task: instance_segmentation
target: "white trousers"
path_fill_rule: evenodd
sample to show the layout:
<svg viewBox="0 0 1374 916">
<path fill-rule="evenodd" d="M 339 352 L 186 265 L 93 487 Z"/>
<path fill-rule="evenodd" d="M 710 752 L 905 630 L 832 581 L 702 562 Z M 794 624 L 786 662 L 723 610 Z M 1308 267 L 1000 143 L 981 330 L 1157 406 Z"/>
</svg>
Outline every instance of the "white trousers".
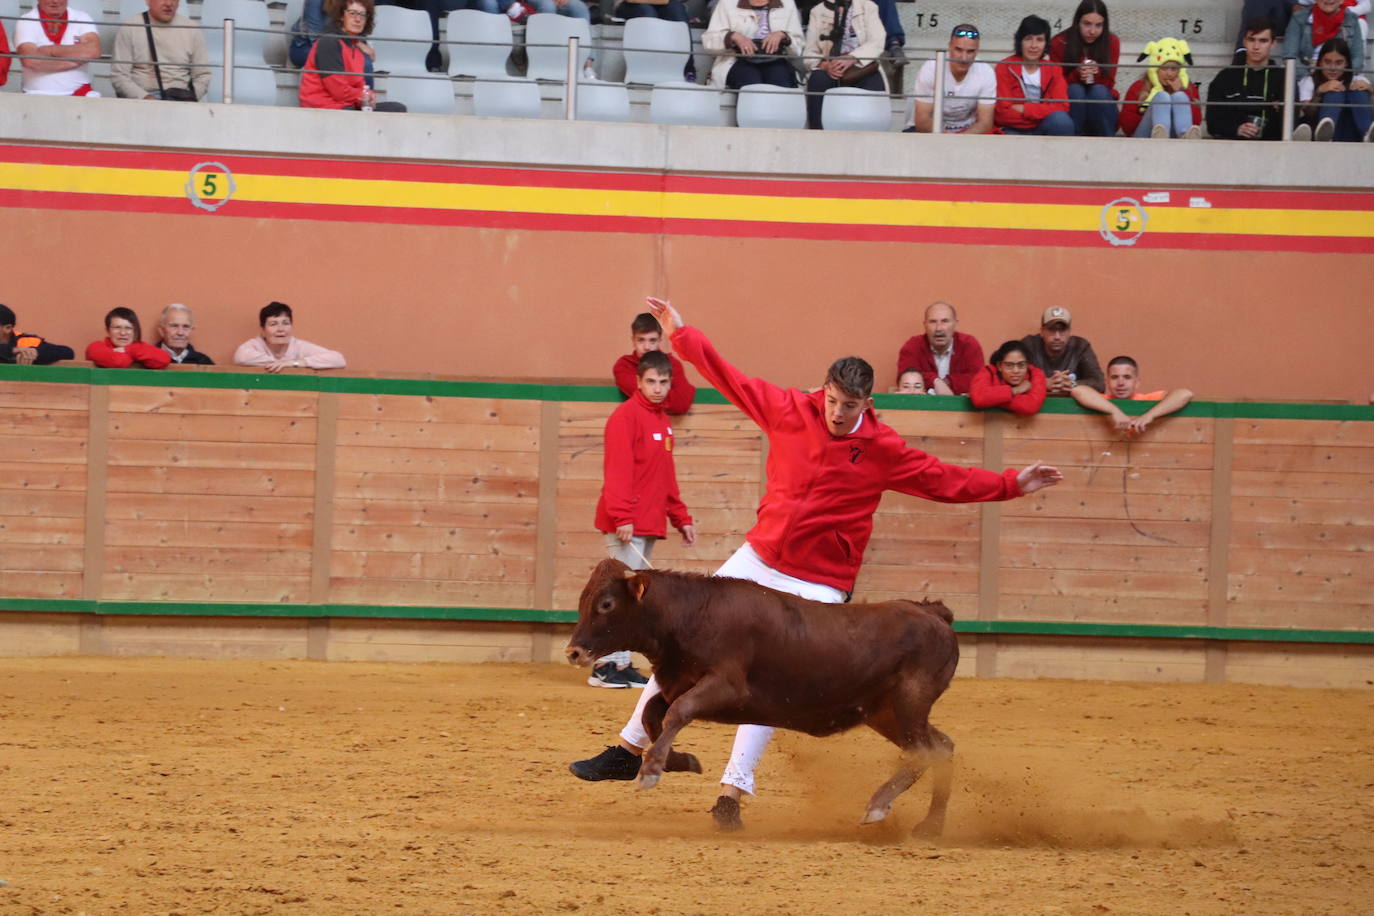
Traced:
<svg viewBox="0 0 1374 916">
<path fill-rule="evenodd" d="M 778 571 L 766 565 L 746 541 L 713 575 L 744 579 L 807 599 L 830 603 L 844 603 L 845 594 L 833 587 L 799 579 Z M 731 755 L 721 779 L 722 784 L 734 786 L 747 793 L 754 794 L 754 772 L 774 732 L 772 726 L 742 725 L 737 730 Z M 651 741 L 642 723 L 643 712 L 648 702 L 661 691 L 653 677 L 641 692 L 634 711 L 619 735 L 625 742 L 638 748 L 646 748 Z"/>
<path fill-rule="evenodd" d="M 647 569 L 655 543 L 659 538 L 652 536 L 633 536 L 629 542 L 621 542 L 614 532 L 604 534 L 606 548 L 610 558 L 619 560 L 634 570 Z M 620 668 L 628 667 L 632 661 L 631 652 L 627 650 L 619 650 L 608 654 L 597 659 L 595 664 L 613 663 Z"/>
</svg>

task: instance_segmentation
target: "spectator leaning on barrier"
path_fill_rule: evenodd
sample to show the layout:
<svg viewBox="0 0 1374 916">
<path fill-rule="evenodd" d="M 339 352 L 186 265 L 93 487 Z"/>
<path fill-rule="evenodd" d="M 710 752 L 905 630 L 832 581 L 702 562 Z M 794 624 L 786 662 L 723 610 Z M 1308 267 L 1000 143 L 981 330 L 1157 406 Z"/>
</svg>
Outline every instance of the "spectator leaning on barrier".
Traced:
<svg viewBox="0 0 1374 916">
<path fill-rule="evenodd" d="M 1358 74 L 1364 71 L 1364 39 L 1357 14 L 1350 8 L 1343 6 L 1343 0 L 1317 0 L 1310 9 L 1300 9 L 1292 14 L 1284 39 L 1283 57 L 1295 59 L 1296 78 L 1300 81 L 1309 75 L 1310 68 L 1315 63 L 1320 48 L 1332 38 L 1343 38 L 1350 50 L 1350 69 Z"/>
<path fill-rule="evenodd" d="M 1274 45 L 1274 26 L 1270 20 L 1261 18 L 1246 25 L 1243 40 L 1244 59 L 1242 63 L 1225 68 L 1219 72 L 1208 86 L 1206 120 L 1209 136 L 1219 139 L 1278 140 L 1282 135 L 1283 70 L 1272 63 L 1270 56 Z"/>
<path fill-rule="evenodd" d="M 1004 133 L 1067 136 L 1075 133 L 1069 113 L 1067 89 L 1061 66 L 1047 65 L 1051 25 L 1041 17 L 1033 15 L 1024 18 L 1016 31 L 1014 41 L 1016 53 L 1000 61 L 996 69 L 997 101 L 995 107 L 995 121 Z"/>
<path fill-rule="evenodd" d="M 1051 57 L 1063 65 L 1069 101 L 1069 114 L 1078 136 L 1116 136 L 1118 111 L 1114 102 L 1119 97 L 1115 83 L 1120 53 L 1119 39 L 1109 28 L 1108 10 L 1102 0 L 1083 0 L 1075 11 L 1072 24 L 1051 40 Z"/>
<path fill-rule="evenodd" d="M 81 10 L 69 7 L 66 0 L 37 0 L 36 6 L 20 17 L 15 27 L 15 53 L 22 57 L 23 92 L 33 94 L 99 97 L 99 93 L 92 91 L 90 64 L 101 56 L 100 40 L 91 17 Z"/>
<path fill-rule="evenodd" d="M 1193 393 L 1187 389 L 1162 390 L 1146 393 L 1139 392 L 1139 371 L 1137 362 L 1129 356 L 1117 356 L 1108 363 L 1106 397 L 1087 386 L 1079 385 L 1072 389 L 1071 396 L 1084 408 L 1107 414 L 1118 431 L 1131 435 L 1143 433 L 1153 421 L 1183 408 L 1193 399 Z M 1135 417 L 1126 416 L 1112 401 L 1133 400 L 1158 402 L 1142 415 Z"/>
<path fill-rule="evenodd" d="M 115 38 L 111 76 L 117 98 L 164 99 L 182 101 L 204 100 L 209 90 L 211 79 L 208 50 L 202 31 L 183 16 L 178 15 L 179 0 L 147 0 L 147 12 L 123 20 Z M 149 45 L 150 40 L 156 45 L 156 64 L 153 59 Z"/>
<path fill-rule="evenodd" d="M 996 76 L 990 65 L 976 61 L 980 39 L 979 29 L 971 24 L 959 24 L 953 29 L 948 43 L 941 128 L 944 133 L 984 134 L 993 132 L 996 94 Z M 933 131 L 934 97 L 936 78 L 936 61 L 925 61 L 919 70 L 913 88 L 913 107 L 906 131 L 928 133 Z"/>
<path fill-rule="evenodd" d="M 73 358 L 74 354 L 71 348 L 51 343 L 37 335 L 15 332 L 17 321 L 14 311 L 5 305 L 0 304 L 0 363 L 7 363 L 27 365 L 32 364 L 42 365 Z"/>
<path fill-rule="evenodd" d="M 652 313 L 645 312 L 636 316 L 631 325 L 632 352 L 619 358 L 613 366 L 613 378 L 618 388 L 625 397 L 633 399 L 640 386 L 639 365 L 643 357 L 652 352 L 661 352 L 662 327 Z M 692 405 L 696 389 L 687 379 L 682 363 L 673 354 L 665 353 L 670 362 L 671 374 L 671 387 L 662 405 L 669 415 L 684 415 Z"/>
<path fill-rule="evenodd" d="M 405 112 L 405 105 L 391 101 L 377 103 L 375 91 L 368 86 L 365 73 L 368 58 L 374 54 L 364 38 L 372 32 L 375 22 L 374 0 L 339 0 L 329 6 L 332 28 L 317 40 L 311 50 L 301 75 L 299 90 L 300 107 L 344 110 L 352 109 Z"/>
<path fill-rule="evenodd" d="M 160 347 L 167 352 L 174 363 L 193 365 L 213 365 L 213 360 L 207 355 L 197 350 L 192 346 L 191 339 L 195 326 L 192 311 L 183 304 L 170 304 L 162 312 L 159 325 Z"/>
<path fill-rule="evenodd" d="M 1166 37 L 1148 44 L 1137 60 L 1149 60 L 1146 74 L 1127 90 L 1120 116 L 1121 132 L 1129 137 L 1198 139 L 1200 135 L 1201 112 L 1197 85 L 1191 81 L 1185 65 L 1193 65 L 1188 42 Z"/>
<path fill-rule="evenodd" d="M 1294 139 L 1313 139 L 1319 141 L 1374 141 L 1374 113 L 1371 109 L 1371 84 L 1362 74 L 1352 71 L 1349 63 L 1352 51 L 1344 40 L 1338 37 L 1330 39 L 1322 46 L 1316 66 L 1298 85 L 1297 92 L 1302 105 L 1300 115 L 1304 121 L 1294 131 Z"/>
<path fill-rule="evenodd" d="M 169 354 L 160 348 L 141 341 L 141 325 L 136 313 L 127 308 L 118 307 L 108 311 L 104 322 L 107 336 L 88 345 L 85 354 L 86 358 L 100 368 L 132 368 L 165 369 L 171 361 Z"/>
<path fill-rule="evenodd" d="M 797 74 L 793 62 L 800 54 L 804 40 L 799 15 L 792 0 L 720 0 L 714 9 L 707 29 L 702 36 L 702 47 L 717 54 L 709 78 L 710 84 L 734 89 L 753 84 L 765 83 L 788 88 L 795 87 Z"/>
<path fill-rule="evenodd" d="M 883 53 L 885 33 L 876 4 L 871 0 L 824 0 L 811 9 L 803 58 L 811 69 L 806 82 L 808 123 L 809 129 L 822 129 L 823 92 L 839 85 L 874 91 L 886 91 L 888 83 L 877 58 Z M 834 41 L 838 22 L 840 41 Z"/>
<path fill-rule="evenodd" d="M 1105 390 L 1103 373 L 1092 347 L 1088 340 L 1071 334 L 1072 315 L 1067 308 L 1056 306 L 1044 310 L 1040 332 L 1026 336 L 1021 341 L 1030 364 L 1045 372 L 1048 396 L 1068 396 L 1075 385 L 1087 385 L 1100 392 Z"/>
<path fill-rule="evenodd" d="M 289 305 L 274 301 L 260 309 L 259 322 L 263 334 L 246 341 L 237 348 L 233 360 L 235 365 L 264 368 L 271 372 L 278 372 L 286 368 L 340 369 L 346 367 L 346 359 L 340 353 L 293 336 L 293 314 Z"/>
<path fill-rule="evenodd" d="M 928 393 L 926 384 L 922 373 L 914 368 L 907 368 L 899 372 L 897 385 L 889 390 L 891 393 L 924 395 Z"/>
<path fill-rule="evenodd" d="M 1046 396 L 1046 378 L 1043 372 L 1029 362 L 1029 358 L 1023 343 L 1014 340 L 1006 342 L 992 354 L 989 365 L 981 368 L 973 377 L 969 391 L 971 403 L 978 408 L 1001 407 L 1019 415 L 1028 416 L 1040 411 Z"/>
<path fill-rule="evenodd" d="M 928 393 L 949 395 L 954 394 L 967 394 L 972 377 L 983 367 L 983 352 L 980 344 L 973 336 L 958 331 L 957 313 L 953 306 L 940 300 L 927 306 L 924 315 L 924 334 L 911 337 L 900 349 L 897 364 L 899 374 L 910 367 L 918 370 L 928 385 Z"/>
</svg>

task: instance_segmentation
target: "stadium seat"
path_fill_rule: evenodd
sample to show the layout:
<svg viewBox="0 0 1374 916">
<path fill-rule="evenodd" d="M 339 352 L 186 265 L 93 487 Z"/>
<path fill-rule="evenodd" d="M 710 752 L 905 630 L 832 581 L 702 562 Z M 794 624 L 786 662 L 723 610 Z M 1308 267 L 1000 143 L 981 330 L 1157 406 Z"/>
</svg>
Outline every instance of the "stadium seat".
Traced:
<svg viewBox="0 0 1374 916">
<path fill-rule="evenodd" d="M 742 87 L 738 93 L 736 107 L 737 124 L 741 127 L 783 128 L 804 128 L 806 124 L 805 96 L 803 90 L 786 88 L 768 84 L 755 84 Z"/>
<path fill-rule="evenodd" d="M 389 5 L 375 7 L 374 29 L 369 39 L 378 52 L 375 67 L 378 71 L 421 76 L 428 73 L 425 60 L 433 40 L 431 21 L 427 12 Z"/>
<path fill-rule="evenodd" d="M 575 37 L 579 38 L 579 51 L 576 72 L 580 76 L 584 65 L 590 55 L 590 26 L 587 21 L 579 18 L 549 13 L 538 13 L 529 17 L 526 22 L 525 44 L 528 55 L 528 78 L 562 81 L 566 80 L 568 38 Z"/>
<path fill-rule="evenodd" d="M 630 104 L 628 88 L 624 84 L 599 82 L 580 82 L 577 87 L 577 120 L 617 122 L 627 122 L 631 120 Z"/>
<path fill-rule="evenodd" d="M 450 73 L 463 76 L 504 78 L 507 74 L 506 63 L 512 49 L 512 34 L 511 20 L 504 14 L 483 12 L 476 10 L 464 9 L 448 13 L 446 30 L 451 58 Z"/>
<path fill-rule="evenodd" d="M 892 111 L 890 99 L 886 91 L 873 91 L 852 87 L 837 87 L 825 91 L 821 118 L 823 128 L 827 130 L 849 130 L 886 131 L 891 127 Z"/>
<path fill-rule="evenodd" d="M 625 22 L 622 43 L 626 68 L 625 83 L 653 84 L 682 81 L 684 68 L 691 50 L 691 35 L 687 23 L 662 20 L 651 17 L 636 17 Z"/>
<path fill-rule="evenodd" d="M 708 126 L 721 126 L 721 93 L 717 90 L 678 80 L 674 82 L 659 82 L 652 90 L 650 104 L 650 120 L 657 124 Z"/>
<path fill-rule="evenodd" d="M 399 78 L 387 79 L 385 83 L 386 100 L 403 103 L 409 112 L 437 114 L 454 114 L 458 111 L 452 79 L 440 74 L 432 74 L 424 78 Z"/>
<path fill-rule="evenodd" d="M 542 113 L 540 95 L 537 83 L 531 80 L 505 78 L 500 80 L 490 79 L 479 79 L 475 81 L 473 89 L 474 114 L 484 117 L 525 118 L 540 118 Z"/>
</svg>

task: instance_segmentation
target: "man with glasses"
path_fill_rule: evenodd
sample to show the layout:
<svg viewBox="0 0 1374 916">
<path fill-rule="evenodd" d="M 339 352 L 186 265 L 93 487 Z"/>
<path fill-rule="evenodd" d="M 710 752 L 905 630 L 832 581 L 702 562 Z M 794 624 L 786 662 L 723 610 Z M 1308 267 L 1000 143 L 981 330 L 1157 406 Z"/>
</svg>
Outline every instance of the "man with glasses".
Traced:
<svg viewBox="0 0 1374 916">
<path fill-rule="evenodd" d="M 943 133 L 989 134 L 993 129 L 996 92 L 996 81 L 994 69 L 988 64 L 976 62 L 980 37 L 979 30 L 973 25 L 961 24 L 954 27 L 948 44 L 941 128 Z M 921 67 L 914 85 L 914 107 L 905 132 L 929 133 L 933 131 L 936 61 L 927 61 Z"/>
</svg>

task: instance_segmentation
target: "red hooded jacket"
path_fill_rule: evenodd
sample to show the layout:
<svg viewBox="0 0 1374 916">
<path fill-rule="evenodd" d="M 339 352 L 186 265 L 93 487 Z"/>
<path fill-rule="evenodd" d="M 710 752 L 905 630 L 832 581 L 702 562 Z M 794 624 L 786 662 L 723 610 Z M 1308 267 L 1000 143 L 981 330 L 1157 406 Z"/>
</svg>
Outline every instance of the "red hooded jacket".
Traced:
<svg viewBox="0 0 1374 916">
<path fill-rule="evenodd" d="M 637 389 L 633 397 L 618 407 L 607 420 L 604 436 L 603 486 L 596 510 L 595 525 L 601 532 L 612 533 L 622 524 L 633 523 L 635 536 L 663 537 L 666 532 L 665 515 L 678 530 L 693 522 L 680 497 L 673 459 L 673 434 L 662 405 L 653 405 Z"/>
<path fill-rule="evenodd" d="M 1019 394 L 1013 394 L 1011 386 L 1003 381 L 996 367 L 987 365 L 973 377 L 969 394 L 973 406 L 980 408 L 999 406 L 1019 415 L 1027 416 L 1038 412 L 1043 405 L 1047 392 L 1047 382 L 1045 374 L 1033 365 L 1027 367 L 1031 384 L 1030 390 Z"/>
<path fill-rule="evenodd" d="M 1047 57 L 1042 60 L 1039 69 L 1041 84 L 1041 101 L 1027 101 L 1017 73 L 1024 58 L 1013 54 L 999 62 L 995 67 L 997 100 L 995 104 L 995 123 L 1000 127 L 1004 126 L 1022 130 L 1032 130 L 1055 111 L 1069 112 L 1067 85 L 1061 68 Z M 1024 104 L 1024 112 L 1017 112 L 1011 107 L 1017 104 Z"/>
<path fill-rule="evenodd" d="M 102 368 L 129 368 L 137 365 L 151 369 L 164 369 L 170 364 L 171 358 L 170 354 L 161 348 L 140 341 L 136 341 L 126 346 L 123 352 L 117 351 L 108 337 L 91 343 L 86 349 L 85 355 L 87 360 Z"/>
<path fill-rule="evenodd" d="M 948 503 L 1005 500 L 1021 495 L 1013 469 L 1002 473 L 950 465 L 907 445 L 897 432 L 878 421 L 872 409 L 865 411 L 858 429 L 847 436 L 831 436 L 824 417 L 824 390 L 808 393 L 747 377 L 721 358 L 699 329 L 684 326 L 671 336 L 675 351 L 696 368 L 722 395 L 759 425 L 768 437 L 767 483 L 748 542 L 768 566 L 797 578 L 851 592 L 872 532 L 873 514 L 887 489 Z"/>
<path fill-rule="evenodd" d="M 366 87 L 363 72 L 365 68 L 364 53 L 358 45 L 360 39 L 342 35 L 337 32 L 330 32 L 320 36 L 312 47 L 301 73 L 299 88 L 299 104 L 304 108 L 346 109 L 355 108 Z"/>
</svg>

